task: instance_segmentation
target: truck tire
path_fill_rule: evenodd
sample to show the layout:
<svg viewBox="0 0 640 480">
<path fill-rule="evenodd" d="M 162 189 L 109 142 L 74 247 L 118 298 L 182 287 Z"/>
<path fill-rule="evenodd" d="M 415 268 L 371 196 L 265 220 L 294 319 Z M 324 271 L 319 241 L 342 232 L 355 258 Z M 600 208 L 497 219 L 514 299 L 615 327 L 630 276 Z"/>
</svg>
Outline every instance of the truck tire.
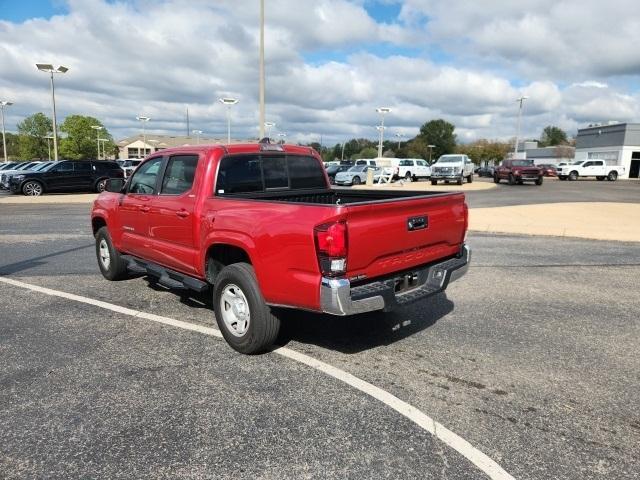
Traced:
<svg viewBox="0 0 640 480">
<path fill-rule="evenodd" d="M 473 181 L 473 173 L 471 173 L 467 178 L 467 182 L 470 183 L 474 182 Z"/>
<path fill-rule="evenodd" d="M 262 296 L 253 267 L 246 263 L 234 263 L 223 268 L 221 272 L 217 275 L 213 290 L 213 303 L 216 321 L 227 343 L 235 350 L 244 354 L 254 354 L 264 352 L 273 344 L 277 337 L 280 327 L 280 320 L 274 315 Z"/>
<path fill-rule="evenodd" d="M 362 182 L 359 176 L 354 176 L 352 180 L 352 185 L 360 185 Z"/>
<path fill-rule="evenodd" d="M 514 175 L 510 173 L 508 179 L 509 186 L 510 185 L 515 185 L 516 181 Z"/>
<path fill-rule="evenodd" d="M 457 182 L 456 180 L 457 185 L 462 185 L 463 181 L 463 177 L 461 175 L 457 180 Z"/>
<path fill-rule="evenodd" d="M 413 178 L 411 172 L 407 171 L 405 175 L 405 181 L 410 182 L 414 181 L 413 180 Z"/>
<path fill-rule="evenodd" d="M 500 179 L 497 173 L 493 176 L 494 183 L 498 184 L 499 182 L 500 184 Z"/>
<path fill-rule="evenodd" d="M 437 183 L 437 180 L 431 179 L 431 185 L 437 185 L 438 181 Z"/>
<path fill-rule="evenodd" d="M 607 179 L 609 181 L 616 181 L 618 177 L 618 173 L 616 171 L 612 171 L 608 174 Z"/>
<path fill-rule="evenodd" d="M 107 227 L 105 226 L 98 230 L 95 237 L 96 243 L 96 254 L 99 268 L 104 278 L 111 281 L 115 281 L 124 279 L 128 277 L 127 266 L 121 255 L 114 247 L 109 234 Z"/>
<path fill-rule="evenodd" d="M 576 181 L 578 178 L 578 172 L 576 171 L 571 171 L 569 174 L 568 179 L 571 181 Z"/>
<path fill-rule="evenodd" d="M 539 186 L 543 184 L 543 178 L 545 177 L 541 176 L 535 181 L 535 184 Z"/>
</svg>

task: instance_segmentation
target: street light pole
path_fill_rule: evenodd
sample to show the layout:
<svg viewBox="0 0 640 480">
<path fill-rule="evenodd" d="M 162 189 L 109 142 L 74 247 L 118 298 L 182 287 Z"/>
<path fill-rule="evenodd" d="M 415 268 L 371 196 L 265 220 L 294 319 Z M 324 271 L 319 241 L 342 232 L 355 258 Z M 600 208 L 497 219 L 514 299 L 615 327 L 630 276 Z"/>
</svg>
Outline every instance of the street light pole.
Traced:
<svg viewBox="0 0 640 480">
<path fill-rule="evenodd" d="M 395 135 L 398 139 L 398 151 L 400 148 L 401 140 L 404 135 L 401 133 L 396 133 Z"/>
<path fill-rule="evenodd" d="M 46 140 L 47 138 L 48 152 L 48 159 L 51 160 L 51 147 L 50 140 L 53 139 L 53 136 L 45 136 Z"/>
<path fill-rule="evenodd" d="M 10 106 L 14 104 L 13 103 L 8 101 L 0 101 L 0 107 L 2 122 L 2 133 L 3 141 L 4 163 L 8 162 L 7 148 L 6 143 L 5 121 L 4 118 L 4 109 L 6 106 Z"/>
<path fill-rule="evenodd" d="M 378 129 L 380 133 L 379 138 L 378 153 L 378 157 L 381 158 L 382 156 L 383 142 L 384 120 L 384 115 L 391 112 L 391 109 L 387 107 L 380 107 L 375 110 L 381 115 L 381 123 Z"/>
<path fill-rule="evenodd" d="M 54 79 L 53 77 L 54 73 L 66 73 L 69 69 L 64 66 L 55 66 L 51 64 L 36 64 L 37 69 L 43 72 L 50 73 L 50 77 L 52 100 L 53 120 L 52 118 L 53 128 L 54 152 L 54 160 L 57 162 L 58 158 L 57 125 L 56 113 L 55 94 Z"/>
<path fill-rule="evenodd" d="M 146 124 L 150 119 L 150 117 L 144 116 L 140 115 L 142 116 L 137 116 L 136 119 L 141 122 L 143 131 L 143 153 L 142 158 L 146 157 L 146 145 L 147 147 L 146 138 L 146 130 L 145 128 Z"/>
<path fill-rule="evenodd" d="M 430 144 L 429 146 L 428 144 L 429 152 L 429 162 L 431 165 L 432 157 L 432 149 L 435 148 L 435 145 Z"/>
<path fill-rule="evenodd" d="M 219 102 L 227 106 L 227 144 L 231 144 L 231 106 L 237 104 L 239 100 L 235 98 L 229 97 L 223 97 L 219 98 Z"/>
<path fill-rule="evenodd" d="M 96 125 L 92 125 L 91 128 L 95 130 L 96 130 L 97 138 L 97 149 L 98 147 L 97 154 L 97 159 L 100 160 L 100 130 L 104 129 L 103 128 L 102 126 Z"/>
<path fill-rule="evenodd" d="M 515 159 L 517 156 L 518 146 L 520 133 L 521 123 L 521 116 L 523 108 L 523 104 L 524 100 L 528 99 L 528 97 L 524 95 L 515 100 L 519 103 L 519 108 L 517 122 L 517 131 L 515 141 L 514 153 L 513 158 Z"/>
<path fill-rule="evenodd" d="M 277 125 L 273 122 L 264 122 L 263 126 L 266 128 L 266 137 L 269 138 L 270 138 L 270 132 L 272 127 L 276 126 Z"/>
<path fill-rule="evenodd" d="M 265 77 L 264 54 L 264 16 L 265 18 L 264 0 L 260 0 L 260 31 L 259 54 L 259 138 L 262 139 L 265 135 Z"/>
</svg>

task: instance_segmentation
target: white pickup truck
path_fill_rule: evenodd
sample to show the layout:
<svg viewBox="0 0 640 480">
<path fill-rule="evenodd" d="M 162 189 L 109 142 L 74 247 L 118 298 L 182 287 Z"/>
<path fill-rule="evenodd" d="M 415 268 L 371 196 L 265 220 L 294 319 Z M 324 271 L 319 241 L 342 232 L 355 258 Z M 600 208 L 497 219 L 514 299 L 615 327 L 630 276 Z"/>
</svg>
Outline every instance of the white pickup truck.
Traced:
<svg viewBox="0 0 640 480">
<path fill-rule="evenodd" d="M 441 155 L 438 160 L 431 166 L 431 184 L 436 185 L 439 180 L 443 180 L 447 183 L 454 180 L 458 185 L 462 184 L 465 178 L 469 184 L 473 181 L 473 173 L 474 165 L 467 155 L 455 154 Z"/>
<path fill-rule="evenodd" d="M 562 165 L 557 168 L 557 175 L 560 180 L 568 180 L 572 181 L 576 180 L 580 177 L 594 177 L 601 182 L 606 179 L 610 181 L 616 181 L 619 175 L 624 173 L 624 167 L 619 165 L 607 165 L 604 160 L 581 160 L 568 165 Z"/>
</svg>

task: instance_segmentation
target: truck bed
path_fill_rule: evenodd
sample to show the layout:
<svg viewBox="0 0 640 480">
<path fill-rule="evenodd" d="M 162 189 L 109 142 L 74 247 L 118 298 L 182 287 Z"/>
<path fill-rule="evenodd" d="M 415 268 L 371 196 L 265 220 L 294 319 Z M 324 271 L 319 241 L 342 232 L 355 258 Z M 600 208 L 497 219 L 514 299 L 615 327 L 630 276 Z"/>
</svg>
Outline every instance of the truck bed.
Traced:
<svg viewBox="0 0 640 480">
<path fill-rule="evenodd" d="M 321 190 L 298 190 L 289 192 L 283 191 L 219 195 L 224 198 L 245 199 L 279 202 L 296 203 L 331 206 L 351 204 L 364 204 L 376 202 L 395 201 L 403 199 L 415 199 L 419 197 L 428 198 L 451 195 L 457 192 L 411 191 L 394 191 L 338 189 L 323 189 Z"/>
</svg>

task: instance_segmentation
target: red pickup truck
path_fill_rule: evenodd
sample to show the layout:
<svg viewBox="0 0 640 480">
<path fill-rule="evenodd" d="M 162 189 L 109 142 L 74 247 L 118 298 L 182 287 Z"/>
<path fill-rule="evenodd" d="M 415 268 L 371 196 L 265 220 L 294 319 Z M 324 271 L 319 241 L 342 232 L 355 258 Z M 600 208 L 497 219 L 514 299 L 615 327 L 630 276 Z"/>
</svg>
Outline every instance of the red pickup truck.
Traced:
<svg viewBox="0 0 640 480">
<path fill-rule="evenodd" d="M 467 271 L 471 253 L 465 242 L 468 214 L 463 193 L 384 191 L 332 189 L 319 155 L 311 148 L 267 143 L 182 147 L 160 151 L 146 158 L 128 179 L 109 179 L 106 190 L 94 201 L 91 217 L 99 268 L 107 280 L 123 279 L 132 274 L 145 274 L 168 287 L 206 292 L 211 288 L 216 321 L 227 342 L 240 353 L 256 353 L 268 349 L 276 339 L 280 323 L 273 310 L 282 307 L 339 315 L 348 315 L 392 308 L 434 295 Z"/>
</svg>

